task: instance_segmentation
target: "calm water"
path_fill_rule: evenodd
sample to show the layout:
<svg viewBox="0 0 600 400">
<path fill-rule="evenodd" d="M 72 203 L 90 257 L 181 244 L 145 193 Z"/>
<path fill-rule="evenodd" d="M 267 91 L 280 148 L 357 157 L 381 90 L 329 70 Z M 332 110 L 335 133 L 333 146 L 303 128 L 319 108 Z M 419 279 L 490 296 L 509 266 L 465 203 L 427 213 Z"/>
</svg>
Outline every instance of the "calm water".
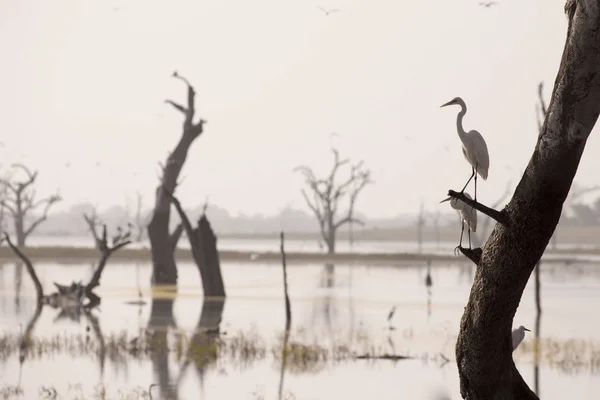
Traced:
<svg viewBox="0 0 600 400">
<path fill-rule="evenodd" d="M 446 391 L 454 399 L 460 399 L 453 349 L 472 280 L 472 267 L 467 263 L 432 267 L 433 288 L 429 295 L 424 283 L 426 271 L 425 265 L 402 268 L 382 268 L 336 265 L 333 275 L 322 265 L 290 266 L 288 273 L 293 316 L 291 341 L 330 348 L 335 344 L 345 346 L 358 354 L 373 351 L 413 356 L 417 359 L 398 361 L 329 361 L 307 366 L 291 365 L 285 373 L 283 387 L 284 399 L 432 399 L 436 390 Z M 227 331 L 224 341 L 243 335 L 267 349 L 263 357 L 249 357 L 242 362 L 225 356 L 205 367 L 185 366 L 173 351 L 163 357 L 131 357 L 107 356 L 102 369 L 98 354 L 67 354 L 59 350 L 49 356 L 28 358 L 20 369 L 16 352 L 0 363 L 0 381 L 4 386 L 21 384 L 26 399 L 37 398 L 41 386 L 54 387 L 66 398 L 75 398 L 80 389 L 91 399 L 96 387 L 105 385 L 111 398 L 120 398 L 117 392 L 128 393 L 138 387 L 147 389 L 151 383 L 163 383 L 163 394 L 180 399 L 276 399 L 280 377 L 280 363 L 271 351 L 279 343 L 284 324 L 281 268 L 275 265 L 225 263 L 222 267 L 228 295 L 222 315 L 221 329 Z M 594 317 L 600 298 L 600 265 L 549 265 L 542 269 L 543 314 L 541 318 L 541 358 L 538 375 L 540 396 L 545 399 L 596 399 L 599 392 L 600 320 Z M 195 266 L 182 263 L 179 270 L 180 278 L 179 294 L 173 303 L 173 323 L 170 327 L 168 316 L 150 312 L 149 265 L 113 263 L 105 271 L 98 293 L 103 299 L 100 308 L 93 311 L 103 335 L 108 336 L 126 331 L 129 338 L 137 336 L 140 329 L 149 327 L 167 329 L 172 340 L 178 330 L 191 336 L 201 317 L 202 303 L 199 275 Z M 34 311 L 33 286 L 24 272 L 18 304 L 14 281 L 16 268 L 13 264 L 4 264 L 0 269 L 0 324 L 3 334 L 18 333 L 26 326 Z M 89 321 L 55 320 L 60 311 L 45 307 L 33 331 L 34 340 L 74 334 L 85 335 Z M 90 279 L 90 265 L 70 266 L 39 262 L 36 267 L 46 292 L 53 290 L 52 281 L 67 283 L 74 279 Z M 514 354 L 519 370 L 530 386 L 534 387 L 534 367 L 531 334 Z M 514 322 L 534 330 L 535 312 L 531 279 Z M 148 304 L 141 307 L 124 303 L 137 298 L 138 284 Z M 392 323 L 397 329 L 389 330 L 385 316 L 394 304 L 397 308 Z M 159 388 L 153 388 L 154 399 L 159 398 Z M 451 360 L 445 365 L 441 354 Z"/>
<path fill-rule="evenodd" d="M 414 252 L 420 251 L 417 241 L 396 241 L 392 240 L 370 241 L 355 241 L 352 245 L 346 240 L 340 240 L 336 243 L 336 247 L 339 252 L 378 253 L 391 253 Z M 241 239 L 219 238 L 218 245 L 220 250 L 255 251 L 259 252 L 272 251 L 279 252 L 279 234 L 275 233 L 271 239 L 262 238 L 258 239 Z M 58 246 L 93 247 L 93 242 L 90 237 L 54 236 L 31 236 L 26 244 L 33 246 Z M 324 251 L 318 244 L 317 240 L 302 240 L 286 239 L 286 250 L 290 252 L 315 252 Z M 435 243 L 426 241 L 422 243 L 421 251 L 432 254 L 447 254 L 453 250 L 458 243 L 459 235 L 457 235 L 456 241 Z M 563 244 L 559 243 L 558 248 L 563 249 L 590 249 L 598 246 Z M 189 242 L 186 238 L 182 238 L 177 245 L 182 248 L 190 248 Z M 130 247 L 138 247 L 149 246 L 149 242 L 131 244 Z M 466 237 L 463 243 L 467 245 Z"/>
</svg>

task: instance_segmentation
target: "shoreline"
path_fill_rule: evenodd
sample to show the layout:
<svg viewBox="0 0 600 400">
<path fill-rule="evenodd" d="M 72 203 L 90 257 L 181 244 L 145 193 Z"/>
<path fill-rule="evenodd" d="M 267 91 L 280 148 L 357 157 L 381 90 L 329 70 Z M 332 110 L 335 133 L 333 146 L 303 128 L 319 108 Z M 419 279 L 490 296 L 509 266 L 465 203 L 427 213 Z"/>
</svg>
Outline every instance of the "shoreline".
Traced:
<svg viewBox="0 0 600 400">
<path fill-rule="evenodd" d="M 471 263 L 464 255 L 454 255 L 450 250 L 449 254 L 413 253 L 355 253 L 339 252 L 335 254 L 308 252 L 286 252 L 286 261 L 291 264 L 330 263 L 356 264 L 386 266 L 398 266 L 413 262 L 452 263 Z M 38 261 L 45 262 L 76 263 L 98 261 L 100 257 L 100 252 L 92 248 L 57 246 L 47 247 L 26 247 L 21 250 L 34 262 Z M 281 254 L 277 252 L 242 251 L 222 250 L 219 254 L 221 262 L 266 263 L 281 263 Z M 592 256 L 600 254 L 600 249 L 591 249 L 589 250 L 547 250 L 542 260 L 551 263 L 566 263 L 576 261 L 580 263 L 589 263 L 595 261 L 589 260 L 575 260 L 573 256 Z M 124 262 L 151 262 L 150 248 L 124 248 L 112 254 L 110 260 Z M 9 247 L 2 246 L 0 250 L 0 263 L 19 261 L 17 256 L 13 254 Z M 178 261 L 193 262 L 191 251 L 187 249 L 177 249 L 175 256 Z M 546 258 L 551 254 L 553 258 Z"/>
</svg>

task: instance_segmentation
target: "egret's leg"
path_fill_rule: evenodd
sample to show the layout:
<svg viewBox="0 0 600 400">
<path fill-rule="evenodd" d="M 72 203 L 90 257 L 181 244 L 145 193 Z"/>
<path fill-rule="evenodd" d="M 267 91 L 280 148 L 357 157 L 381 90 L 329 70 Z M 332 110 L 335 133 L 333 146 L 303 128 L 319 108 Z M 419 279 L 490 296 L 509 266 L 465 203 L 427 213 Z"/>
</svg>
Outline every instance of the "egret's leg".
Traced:
<svg viewBox="0 0 600 400">
<path fill-rule="evenodd" d="M 477 202 L 477 166 L 474 170 L 474 182 L 475 190 L 474 197 L 474 201 Z"/>
<path fill-rule="evenodd" d="M 472 174 L 467 182 L 460 192 L 462 194 L 468 185 L 475 175 L 475 170 L 476 169 L 472 168 Z"/>
<path fill-rule="evenodd" d="M 459 246 L 458 246 L 454 249 L 454 253 L 457 254 L 459 249 L 462 247 L 462 241 L 464 230 L 464 220 L 461 219 L 461 233 Z"/>
<path fill-rule="evenodd" d="M 471 241 L 470 234 L 471 230 L 469 227 L 468 231 L 469 247 L 470 250 L 471 248 Z"/>
</svg>

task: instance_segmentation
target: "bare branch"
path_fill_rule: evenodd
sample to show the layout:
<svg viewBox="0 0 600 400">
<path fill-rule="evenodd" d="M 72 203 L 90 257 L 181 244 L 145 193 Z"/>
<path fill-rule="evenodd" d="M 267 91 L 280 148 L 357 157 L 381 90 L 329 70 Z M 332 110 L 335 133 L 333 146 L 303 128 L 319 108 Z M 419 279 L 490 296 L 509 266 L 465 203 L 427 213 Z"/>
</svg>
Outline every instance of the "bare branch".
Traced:
<svg viewBox="0 0 600 400">
<path fill-rule="evenodd" d="M 481 260 L 482 253 L 482 249 L 481 248 L 469 249 L 459 246 L 458 248 L 461 252 L 464 255 L 471 260 L 474 264 L 478 266 Z"/>
<path fill-rule="evenodd" d="M 96 246 L 99 250 L 100 248 L 101 241 L 96 228 L 100 225 L 100 221 L 98 217 L 95 207 L 91 214 L 82 213 L 82 215 L 85 221 L 88 226 L 88 229 L 93 236 Z"/>
<path fill-rule="evenodd" d="M 176 227 L 169 237 L 170 248 L 171 248 L 173 252 L 176 248 L 178 242 L 184 229 L 182 222 L 176 226 Z"/>
<path fill-rule="evenodd" d="M 349 217 L 349 216 L 342 219 L 335 223 L 335 228 L 338 228 L 343 225 L 350 222 L 355 223 L 359 225 L 364 226 L 365 225 L 364 221 L 354 218 Z"/>
<path fill-rule="evenodd" d="M 195 235 L 194 230 L 185 212 L 182 207 L 180 202 L 172 193 L 165 189 L 164 189 L 166 194 L 168 195 L 176 209 L 180 217 L 182 225 L 185 230 L 186 234 L 191 241 L 195 241 Z"/>
<path fill-rule="evenodd" d="M 44 209 L 41 216 L 32 223 L 24 232 L 24 237 L 26 238 L 43 222 L 47 219 L 48 213 L 52 205 L 62 200 L 62 198 L 58 195 L 53 195 L 38 202 L 37 204 L 40 205 L 45 204 Z"/>
<path fill-rule="evenodd" d="M 9 235 L 5 232 L 4 237 L 8 245 L 15 254 L 22 260 L 25 265 L 28 272 L 34 284 L 36 291 L 38 304 L 42 301 L 44 296 L 42 286 L 30 260 L 19 248 L 14 245 L 10 239 Z"/>
<path fill-rule="evenodd" d="M 85 287 L 86 295 L 91 298 L 92 290 L 100 284 L 101 275 L 106 265 L 108 260 L 113 253 L 131 243 L 131 232 L 130 227 L 126 230 L 122 229 L 119 225 L 116 229 L 117 233 L 112 238 L 112 244 L 109 244 L 106 224 L 103 225 L 101 238 L 98 242 L 98 248 L 101 254 L 101 257 L 97 267 L 95 270 L 93 275 L 89 282 Z"/>
<path fill-rule="evenodd" d="M 187 98 L 188 105 L 187 108 L 171 100 L 165 100 L 165 102 L 171 105 L 184 114 L 185 118 L 184 123 L 184 133 L 189 132 L 194 138 L 200 135 L 203 130 L 203 125 L 206 121 L 202 119 L 196 124 L 193 123 L 193 119 L 195 114 L 195 89 L 186 78 L 180 75 L 175 71 L 172 76 L 176 79 L 182 80 L 186 85 L 188 89 Z"/>
</svg>

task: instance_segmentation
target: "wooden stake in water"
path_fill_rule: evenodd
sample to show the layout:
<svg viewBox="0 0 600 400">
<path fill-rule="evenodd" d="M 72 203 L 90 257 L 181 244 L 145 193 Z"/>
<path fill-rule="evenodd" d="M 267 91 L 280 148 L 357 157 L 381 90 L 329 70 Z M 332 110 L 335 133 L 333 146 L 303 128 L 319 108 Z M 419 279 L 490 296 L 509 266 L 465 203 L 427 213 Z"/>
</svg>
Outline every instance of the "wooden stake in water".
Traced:
<svg viewBox="0 0 600 400">
<path fill-rule="evenodd" d="M 291 324 L 291 307 L 288 292 L 287 272 L 286 257 L 285 249 L 284 244 L 284 233 L 282 230 L 280 233 L 280 250 L 282 257 L 283 276 L 284 286 L 285 305 L 286 319 L 286 331 L 289 331 Z"/>
</svg>

